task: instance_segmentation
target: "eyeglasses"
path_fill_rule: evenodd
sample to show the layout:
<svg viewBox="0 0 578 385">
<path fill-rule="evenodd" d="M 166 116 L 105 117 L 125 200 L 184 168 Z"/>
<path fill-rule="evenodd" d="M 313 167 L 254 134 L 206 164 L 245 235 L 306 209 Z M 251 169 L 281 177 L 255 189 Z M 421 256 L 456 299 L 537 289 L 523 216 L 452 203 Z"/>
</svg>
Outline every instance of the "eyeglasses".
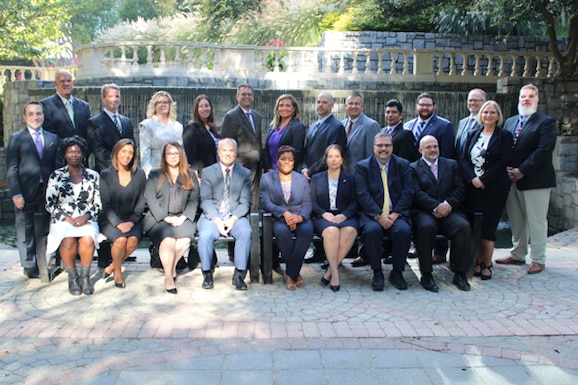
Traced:
<svg viewBox="0 0 578 385">
<path fill-rule="evenodd" d="M 180 156 L 180 153 L 178 152 L 169 152 L 165 154 L 168 157 L 175 157 Z"/>
<path fill-rule="evenodd" d="M 392 144 L 388 143 L 386 144 L 374 144 L 375 147 L 382 148 L 389 148 L 393 146 Z"/>
</svg>

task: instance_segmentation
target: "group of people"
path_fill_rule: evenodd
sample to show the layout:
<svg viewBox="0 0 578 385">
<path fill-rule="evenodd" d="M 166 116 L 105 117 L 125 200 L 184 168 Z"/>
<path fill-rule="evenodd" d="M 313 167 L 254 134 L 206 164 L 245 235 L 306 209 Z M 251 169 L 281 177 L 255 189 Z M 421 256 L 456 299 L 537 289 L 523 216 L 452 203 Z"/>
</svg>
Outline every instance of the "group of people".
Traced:
<svg viewBox="0 0 578 385">
<path fill-rule="evenodd" d="M 496 228 L 505 205 L 511 221 L 514 245 L 511 256 L 496 263 L 523 264 L 530 241 L 533 261 L 527 273 L 534 274 L 544 269 L 549 189 L 555 185 L 551 156 L 555 136 L 553 119 L 537 112 L 538 89 L 530 84 L 520 90 L 519 114 L 505 121 L 498 103 L 486 100 L 483 90 L 473 89 L 468 96 L 469 117 L 461 120 L 456 134 L 450 121 L 437 115 L 434 97 L 426 92 L 418 96 L 416 106 L 418 116 L 403 125 L 403 105 L 395 99 L 385 103 L 386 128 L 364 114 L 364 97 L 354 92 L 345 99 L 346 118 L 340 121 L 333 116 L 334 98 L 326 91 L 316 98 L 317 120 L 306 130 L 296 98 L 287 93 L 276 100 L 273 119 L 262 144 L 260 115 L 252 109 L 255 93 L 250 85 L 239 86 L 236 95 L 238 105 L 227 113 L 218 127 L 210 98 L 201 94 L 194 99 L 191 121 L 185 127 L 176 120 L 176 104 L 167 91 L 156 91 L 147 106 L 146 119 L 139 124 L 139 147 L 135 142 L 131 120 L 119 114 L 120 88 L 110 83 L 101 88 L 102 113 L 92 117 L 88 104 L 72 96 L 73 76 L 63 69 L 55 78 L 56 94 L 39 102 L 29 102 L 24 109 L 26 128 L 10 137 L 7 157 L 9 182 L 15 204 L 18 245 L 23 270 L 28 277 L 37 277 L 33 214 L 45 210 L 51 215 L 46 252 L 59 252 L 67 271 L 70 294 L 92 294 L 94 280 L 114 276 L 115 287 L 125 288 L 121 264 L 136 248 L 144 232 L 157 245 L 167 293 L 176 294 L 177 263 L 191 245 L 192 238 L 197 234 L 204 289 L 213 289 L 213 242 L 222 235 L 236 239 L 231 253 L 235 266 L 231 283 L 239 290 L 247 290 L 245 278 L 252 236 L 248 214 L 260 208 L 272 214 L 276 246 L 287 268 L 282 272 L 275 257 L 276 271 L 283 273 L 288 291 L 306 286 L 300 272 L 314 233 L 324 238 L 322 248 L 329 264 L 320 284 L 340 291 L 339 267 L 352 248 L 356 251 L 358 234 L 362 243 L 357 265 L 369 263 L 373 271 L 372 289 L 384 291 L 384 277 L 381 266 L 384 234 L 393 241 L 386 251 L 393 263 L 388 281 L 400 291 L 408 288 L 403 273 L 412 238 L 419 260 L 422 287 L 433 292 L 440 290 L 432 275 L 436 255 L 447 252 L 447 245 L 434 242 L 437 233 L 451 240 L 450 262 L 457 288 L 470 290 L 466 275 L 471 263 L 471 228 L 463 210 L 483 212 L 482 240 L 478 246 L 474 275 L 486 280 L 492 277 L 492 258 Z M 104 238 L 110 243 L 111 262 L 99 260 L 99 271 L 90 278 L 90 267 L 95 249 Z M 88 168 L 87 154 L 94 153 L 95 171 Z M 80 258 L 80 272 L 76 267 L 77 254 Z"/>
</svg>

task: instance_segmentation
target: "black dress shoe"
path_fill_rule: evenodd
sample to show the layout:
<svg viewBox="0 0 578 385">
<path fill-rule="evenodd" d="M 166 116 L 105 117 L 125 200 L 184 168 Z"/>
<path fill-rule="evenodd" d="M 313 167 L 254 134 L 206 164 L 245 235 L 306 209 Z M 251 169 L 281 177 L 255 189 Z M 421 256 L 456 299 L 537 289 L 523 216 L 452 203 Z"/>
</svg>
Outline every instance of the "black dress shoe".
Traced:
<svg viewBox="0 0 578 385">
<path fill-rule="evenodd" d="M 434 279 L 431 273 L 426 273 L 421 277 L 420 282 L 421 286 L 426 290 L 431 292 L 435 292 L 435 293 L 439 292 L 439 288 Z"/>
<path fill-rule="evenodd" d="M 393 257 L 390 255 L 389 255 L 383 258 L 383 264 L 393 264 Z"/>
<path fill-rule="evenodd" d="M 351 266 L 354 267 L 361 267 L 366 265 L 369 263 L 361 256 L 359 256 L 356 258 L 351 262 Z"/>
<path fill-rule="evenodd" d="M 234 274 L 235 276 L 236 274 L 235 286 L 236 290 L 244 291 L 248 289 L 247 285 L 244 281 L 245 271 L 235 269 Z"/>
<path fill-rule="evenodd" d="M 166 289 L 166 292 L 170 294 L 175 294 L 175 296 L 178 292 L 177 293 L 177 288 L 172 288 L 174 289 Z"/>
<path fill-rule="evenodd" d="M 325 253 L 316 248 L 313 251 L 313 255 L 309 258 L 304 259 L 304 263 L 308 264 L 313 263 L 321 262 L 326 259 Z"/>
<path fill-rule="evenodd" d="M 407 283 L 404 278 L 402 272 L 394 270 L 393 269 L 390 273 L 389 277 L 389 281 L 396 289 L 401 290 L 406 290 L 408 287 Z"/>
<path fill-rule="evenodd" d="M 213 276 L 211 271 L 204 271 L 203 273 L 203 277 L 202 288 L 205 289 L 212 289 L 214 286 Z"/>
<path fill-rule="evenodd" d="M 374 270 L 374 273 L 372 281 L 372 289 L 375 291 L 383 291 L 384 289 L 384 276 L 382 271 L 380 270 Z"/>
<path fill-rule="evenodd" d="M 41 277 L 40 276 L 39 271 L 37 267 L 32 267 L 34 268 L 24 268 L 23 270 L 24 276 L 25 274 L 28 278 L 32 278 L 32 279 Z"/>
<path fill-rule="evenodd" d="M 456 273 L 453 278 L 453 283 L 459 290 L 466 291 L 470 291 L 471 288 L 464 273 Z"/>
<path fill-rule="evenodd" d="M 325 259 L 321 264 L 321 269 L 326 270 L 329 268 L 329 263 L 327 259 Z"/>
<path fill-rule="evenodd" d="M 323 277 L 321 277 L 320 283 L 322 286 L 326 286 L 330 284 L 330 280 L 325 279 L 324 275 Z"/>
<path fill-rule="evenodd" d="M 338 292 L 340 289 L 340 285 L 331 285 L 330 288 L 333 292 Z"/>
<path fill-rule="evenodd" d="M 126 288 L 126 284 L 124 282 L 120 283 L 115 282 L 115 287 L 120 289 L 124 289 Z"/>
</svg>

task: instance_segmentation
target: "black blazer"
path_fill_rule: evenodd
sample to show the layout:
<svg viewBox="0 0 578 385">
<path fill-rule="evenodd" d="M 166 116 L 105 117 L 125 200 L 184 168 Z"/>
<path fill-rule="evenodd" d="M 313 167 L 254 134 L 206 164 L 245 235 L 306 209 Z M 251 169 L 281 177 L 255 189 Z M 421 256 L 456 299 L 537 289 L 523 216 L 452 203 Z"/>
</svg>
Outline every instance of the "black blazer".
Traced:
<svg viewBox="0 0 578 385">
<path fill-rule="evenodd" d="M 508 193 L 511 183 L 508 177 L 506 169 L 512 153 L 512 135 L 509 131 L 496 127 L 489 141 L 483 166 L 484 174 L 479 178 L 485 185 L 484 192 L 487 194 L 496 195 Z M 472 130 L 467 137 L 463 147 L 459 162 L 464 178 L 464 183 L 470 186 L 472 181 L 476 176 L 470 155 L 471 151 L 483 130 L 483 126 L 477 125 Z"/>
<path fill-rule="evenodd" d="M 529 118 L 519 136 L 508 165 L 512 167 L 518 168 L 525 176 L 516 183 L 519 190 L 524 190 L 540 188 L 549 188 L 556 187 L 555 173 L 552 161 L 552 155 L 556 142 L 556 124 L 554 119 L 547 115 L 537 112 Z M 518 124 L 519 114 L 508 119 L 503 128 L 514 135 Z"/>
<path fill-rule="evenodd" d="M 438 161 L 438 173 L 439 179 L 436 179 L 430 168 L 423 159 L 419 159 L 410 165 L 413 184 L 414 195 L 412 211 L 424 211 L 430 214 L 441 203 L 446 201 L 452 206 L 453 210 L 457 210 L 461 205 L 464 199 L 465 189 L 462 176 L 457 161 L 439 156 Z"/>
<path fill-rule="evenodd" d="M 138 167 L 131 177 L 131 183 L 135 183 L 135 190 L 139 192 L 137 195 L 130 197 L 131 201 L 121 200 L 121 188 L 118 177 L 118 172 L 111 167 L 102 170 L 99 187 L 102 206 L 102 210 L 99 216 L 99 223 L 109 223 L 115 226 L 125 221 L 118 216 L 121 206 L 125 206 L 131 207 L 133 212 L 128 220 L 136 224 L 141 221 L 145 206 L 144 193 L 146 181 L 146 177 L 144 171 Z"/>
<path fill-rule="evenodd" d="M 87 139 L 87 133 L 88 121 L 91 116 L 91 111 L 90 106 L 87 102 L 72 96 L 74 115 L 74 124 L 72 123 L 66 107 L 57 93 L 40 101 L 44 109 L 44 119 L 43 128 L 57 135 L 61 139 L 77 135 Z"/>
<path fill-rule="evenodd" d="M 336 203 L 338 212 L 344 215 L 348 218 L 354 217 L 357 212 L 357 202 L 354 176 L 342 170 L 341 171 L 339 177 L 337 190 Z M 311 198 L 313 209 L 313 218 L 320 218 L 326 212 L 330 211 L 328 176 L 328 171 L 314 174 L 310 182 Z"/>
<path fill-rule="evenodd" d="M 146 205 L 148 208 L 143 221 L 143 227 L 145 232 L 153 228 L 153 226 L 163 220 L 169 215 L 168 209 L 169 203 L 170 187 L 169 180 L 165 178 L 160 188 L 158 188 L 159 180 L 163 174 L 161 169 L 153 169 L 150 173 L 145 185 L 145 190 L 144 194 Z M 181 206 L 182 212 L 191 222 L 194 222 L 199 202 L 200 190 L 197 179 L 192 173 L 193 177 L 194 189 L 190 190 L 183 190 Z"/>
<path fill-rule="evenodd" d="M 88 129 L 87 133 L 89 146 L 95 157 L 95 169 L 98 173 L 111 165 L 111 155 L 112 149 L 118 140 L 122 138 L 128 138 L 134 140 L 133 126 L 131 121 L 128 117 L 118 114 L 123 131 L 122 136 L 113 121 L 106 112 L 102 112 L 88 120 Z"/>
<path fill-rule="evenodd" d="M 25 201 L 32 202 L 39 194 L 44 196 L 45 190 L 39 191 L 41 177 L 46 187 L 51 174 L 55 169 L 56 157 L 60 141 L 56 135 L 44 130 L 43 135 L 44 142 L 43 155 L 42 159 L 39 158 L 34 141 L 29 133 L 27 127 L 11 135 L 8 142 L 6 158 L 7 164 L 7 178 L 12 196 L 22 195 Z"/>
<path fill-rule="evenodd" d="M 279 141 L 278 147 L 285 145 L 289 145 L 295 148 L 295 157 L 294 170 L 299 171 L 303 155 L 303 151 L 305 139 L 305 127 L 302 122 L 294 118 L 290 122 L 284 129 Z M 269 140 L 276 128 L 274 127 L 269 127 L 267 134 L 265 144 L 263 151 L 263 167 L 265 171 L 272 169 L 272 165 L 276 162 L 276 158 L 271 158 L 269 151 Z"/>
<path fill-rule="evenodd" d="M 412 162 L 418 159 L 418 156 L 416 156 L 415 144 L 415 140 L 414 136 L 412 132 L 403 128 L 403 122 L 400 121 L 391 134 L 392 138 L 393 149 L 393 153 L 398 156 Z M 387 128 L 386 126 L 382 129 L 383 133 Z"/>
<path fill-rule="evenodd" d="M 183 140 L 183 144 L 187 157 L 189 167 L 199 172 L 199 176 L 202 169 L 217 162 L 217 155 L 215 142 L 208 130 L 204 127 L 200 127 L 195 123 L 191 123 L 184 127 L 182 136 Z"/>
<path fill-rule="evenodd" d="M 232 138 L 237 141 L 238 149 L 238 153 L 236 161 L 243 166 L 252 170 L 258 169 L 261 163 L 262 157 L 261 120 L 260 116 L 256 111 L 251 110 L 255 131 L 253 129 L 249 120 L 240 105 L 226 113 L 221 126 L 221 136 L 224 138 Z"/>
<path fill-rule="evenodd" d="M 308 169 L 309 176 L 321 171 L 324 162 L 323 159 L 326 148 L 332 144 L 339 144 L 345 152 L 347 145 L 347 138 L 343 124 L 331 114 L 317 129 L 313 130 L 314 126 L 318 124 L 317 122 L 310 126 L 307 136 L 305 153 L 301 167 L 301 169 Z"/>
</svg>

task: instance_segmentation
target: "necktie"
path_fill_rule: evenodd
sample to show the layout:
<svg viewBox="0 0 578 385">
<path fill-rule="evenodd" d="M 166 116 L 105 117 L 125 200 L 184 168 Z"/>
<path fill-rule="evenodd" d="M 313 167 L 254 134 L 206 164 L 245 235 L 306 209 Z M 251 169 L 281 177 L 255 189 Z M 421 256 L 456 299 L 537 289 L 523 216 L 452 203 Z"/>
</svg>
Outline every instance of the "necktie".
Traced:
<svg viewBox="0 0 578 385">
<path fill-rule="evenodd" d="M 225 185 L 223 198 L 222 213 L 223 219 L 227 219 L 230 215 L 231 214 L 230 199 L 230 188 L 231 176 L 231 172 L 230 168 L 226 168 L 225 171 L 226 175 L 225 176 Z"/>
<path fill-rule="evenodd" d="M 122 135 L 123 132 L 121 123 L 120 122 L 119 118 L 117 114 L 113 114 L 113 120 L 120 134 Z"/>
<path fill-rule="evenodd" d="M 434 163 L 433 162 L 430 166 L 430 168 L 436 180 L 438 180 L 438 168 L 436 164 Z"/>
<path fill-rule="evenodd" d="M 514 134 L 513 141 L 513 146 L 514 148 L 516 144 L 521 131 L 523 128 L 524 122 L 521 118 L 520 121 L 519 125 Z"/>
<path fill-rule="evenodd" d="M 352 130 L 353 122 L 350 118 L 346 131 L 347 138 L 350 134 Z"/>
<path fill-rule="evenodd" d="M 389 199 L 388 180 L 386 170 L 386 165 L 381 166 L 381 176 L 383 185 L 384 193 L 384 200 L 382 210 L 382 215 L 389 215 Z"/>
<path fill-rule="evenodd" d="M 71 100 L 68 100 L 66 103 L 66 107 L 70 118 L 73 125 L 74 125 L 74 114 L 73 105 Z"/>
<path fill-rule="evenodd" d="M 422 133 L 425 126 L 425 121 L 421 121 L 423 122 L 420 122 L 416 131 L 414 134 L 416 142 L 417 141 L 419 141 L 421 134 Z"/>
<path fill-rule="evenodd" d="M 464 144 L 466 139 L 469 132 L 472 128 L 474 124 L 475 120 L 475 118 L 470 118 L 466 124 L 460 138 L 460 147 L 463 147 Z"/>
<path fill-rule="evenodd" d="M 253 130 L 253 132 L 256 132 L 255 129 L 254 121 L 253 121 L 251 112 L 246 112 L 247 119 L 248 119 Z"/>
<path fill-rule="evenodd" d="M 40 159 L 42 159 L 43 151 L 43 145 L 42 138 L 40 132 L 35 132 L 35 145 Z"/>
<path fill-rule="evenodd" d="M 307 135 L 311 138 L 313 138 L 316 132 L 319 127 L 319 122 L 315 122 L 314 124 L 310 126 L 309 131 L 309 135 Z"/>
</svg>

